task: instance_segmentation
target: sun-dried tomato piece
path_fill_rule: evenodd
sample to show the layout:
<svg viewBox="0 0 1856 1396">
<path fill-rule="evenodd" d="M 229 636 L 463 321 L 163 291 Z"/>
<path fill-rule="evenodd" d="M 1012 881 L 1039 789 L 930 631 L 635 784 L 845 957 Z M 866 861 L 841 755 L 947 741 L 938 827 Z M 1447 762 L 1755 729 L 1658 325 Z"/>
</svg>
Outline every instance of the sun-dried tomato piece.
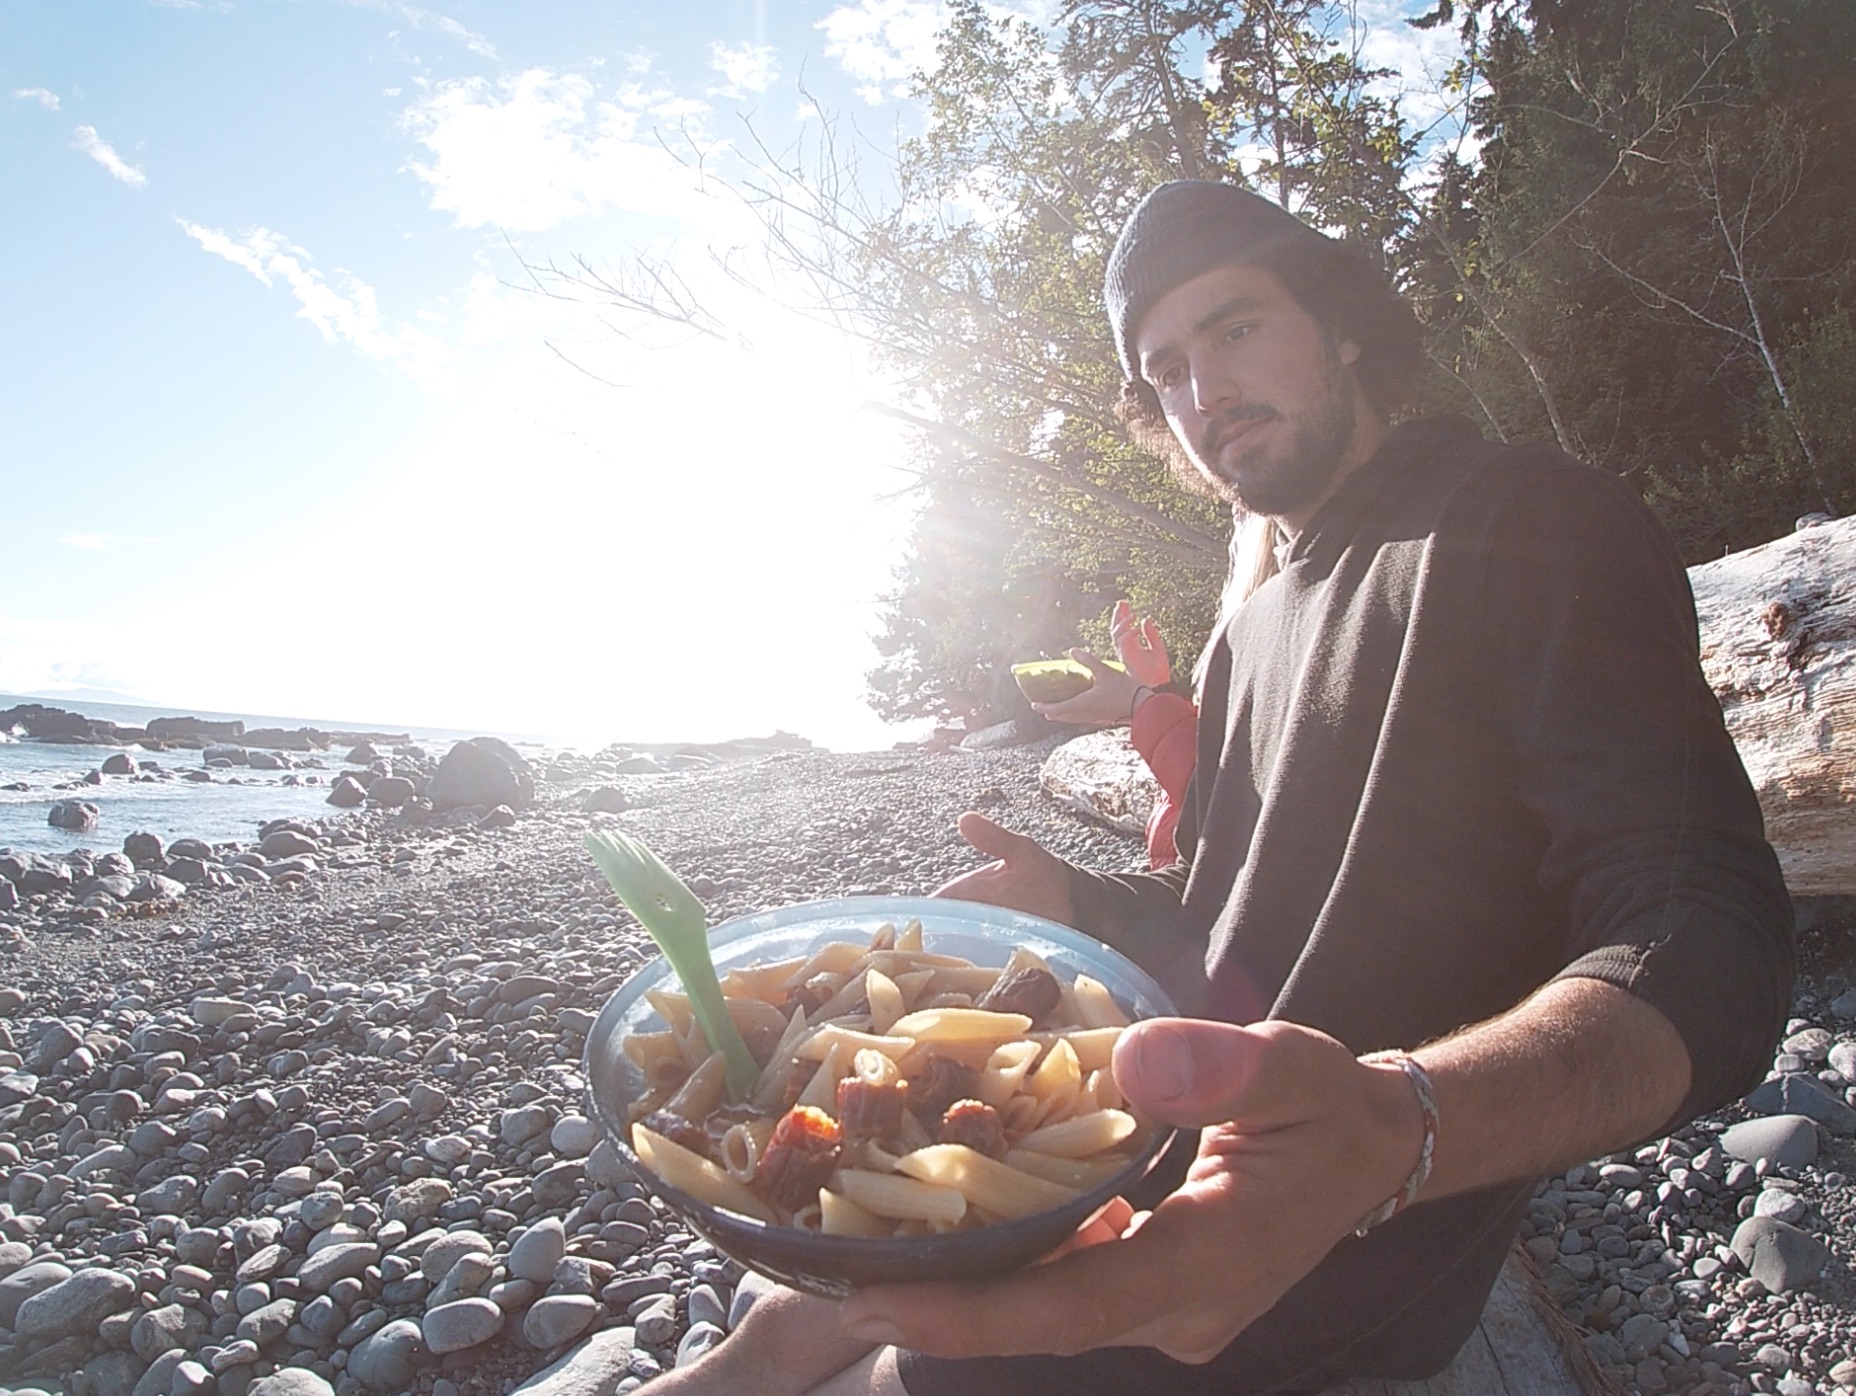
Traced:
<svg viewBox="0 0 1856 1396">
<path fill-rule="evenodd" d="M 963 1099 L 951 1104 L 942 1117 L 937 1142 L 945 1144 L 961 1144 L 994 1159 L 1003 1159 L 1008 1150 L 1003 1125 L 997 1112 L 992 1106 L 976 1099 Z"/>
<path fill-rule="evenodd" d="M 906 1084 L 899 1080 L 880 1085 L 854 1076 L 838 1081 L 836 1099 L 838 1120 L 846 1136 L 852 1138 L 884 1139 L 893 1135 L 900 1124 L 906 1101 Z"/>
<path fill-rule="evenodd" d="M 1061 985 L 1049 971 L 1035 966 L 1027 966 L 998 981 L 976 1002 L 975 1007 L 991 1011 L 1022 1014 L 1036 1021 L 1056 1008 L 1061 1000 Z"/>
<path fill-rule="evenodd" d="M 980 1074 L 974 1067 L 952 1058 L 936 1054 L 929 1056 L 924 1067 L 913 1074 L 907 1083 L 907 1109 L 929 1123 L 936 1122 L 954 1101 L 974 1096 L 978 1090 Z"/>
<path fill-rule="evenodd" d="M 802 1007 L 808 1018 L 836 994 L 837 988 L 827 976 L 821 974 L 814 976 L 802 984 L 793 986 L 788 990 L 785 1001 L 785 1009 L 789 1013 L 794 1006 Z"/>
<path fill-rule="evenodd" d="M 842 1135 L 838 1123 L 827 1113 L 812 1106 L 795 1106 L 780 1119 L 758 1164 L 751 1186 L 755 1192 L 775 1205 L 794 1210 L 816 1202 L 818 1190 L 828 1182 L 839 1160 Z"/>
<path fill-rule="evenodd" d="M 706 1130 L 672 1111 L 660 1109 L 652 1112 L 641 1121 L 645 1128 L 705 1158 L 711 1157 L 710 1151 L 711 1141 Z"/>
</svg>

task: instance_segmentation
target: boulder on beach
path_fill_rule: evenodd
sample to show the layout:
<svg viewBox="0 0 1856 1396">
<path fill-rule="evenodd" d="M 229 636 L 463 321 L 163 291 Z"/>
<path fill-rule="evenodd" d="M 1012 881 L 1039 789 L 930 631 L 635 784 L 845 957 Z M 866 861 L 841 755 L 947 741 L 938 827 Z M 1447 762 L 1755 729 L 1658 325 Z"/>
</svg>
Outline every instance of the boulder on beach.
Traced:
<svg viewBox="0 0 1856 1396">
<path fill-rule="evenodd" d="M 166 851 L 163 842 L 159 836 L 151 832 L 139 831 L 124 837 L 123 852 L 134 866 L 144 868 L 157 866 L 162 863 Z"/>
<path fill-rule="evenodd" d="M 400 808 L 410 801 L 416 793 L 416 787 L 409 778 L 389 775 L 375 778 L 365 786 L 365 795 L 376 804 L 386 808 Z M 343 781 L 353 783 L 352 778 L 344 776 Z"/>
<path fill-rule="evenodd" d="M 62 800 L 53 805 L 48 813 L 48 823 L 52 826 L 72 832 L 87 833 L 95 830 L 100 818 L 100 807 L 92 802 L 76 800 Z"/>
<path fill-rule="evenodd" d="M 370 765 L 381 758 L 381 754 L 371 741 L 362 741 L 354 746 L 344 758 L 345 763 L 364 766 Z"/>
<path fill-rule="evenodd" d="M 105 758 L 101 766 L 104 775 L 133 775 L 137 769 L 133 760 L 126 752 L 116 752 Z"/>
<path fill-rule="evenodd" d="M 442 810 L 473 806 L 509 805 L 514 810 L 526 809 L 534 800 L 534 781 L 528 762 L 506 742 L 494 737 L 481 736 L 457 742 L 441 761 L 426 791 L 435 809 Z"/>
<path fill-rule="evenodd" d="M 367 788 L 351 775 L 344 774 L 336 780 L 327 798 L 326 802 L 339 808 L 351 809 L 360 806 L 367 799 Z"/>
</svg>

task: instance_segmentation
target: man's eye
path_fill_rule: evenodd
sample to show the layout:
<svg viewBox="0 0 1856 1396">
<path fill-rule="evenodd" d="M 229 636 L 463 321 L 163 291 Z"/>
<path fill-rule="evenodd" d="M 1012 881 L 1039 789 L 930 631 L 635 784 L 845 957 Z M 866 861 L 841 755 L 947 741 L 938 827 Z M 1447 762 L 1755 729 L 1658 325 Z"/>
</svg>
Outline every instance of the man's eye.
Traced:
<svg viewBox="0 0 1856 1396">
<path fill-rule="evenodd" d="M 1238 323 L 1230 326 L 1226 329 L 1224 337 L 1227 343 L 1239 340 L 1247 336 L 1255 327 L 1249 323 Z"/>
<path fill-rule="evenodd" d="M 1177 387 L 1184 379 L 1184 368 L 1176 365 L 1165 368 L 1153 380 L 1153 384 L 1157 390 L 1167 391 Z"/>
</svg>

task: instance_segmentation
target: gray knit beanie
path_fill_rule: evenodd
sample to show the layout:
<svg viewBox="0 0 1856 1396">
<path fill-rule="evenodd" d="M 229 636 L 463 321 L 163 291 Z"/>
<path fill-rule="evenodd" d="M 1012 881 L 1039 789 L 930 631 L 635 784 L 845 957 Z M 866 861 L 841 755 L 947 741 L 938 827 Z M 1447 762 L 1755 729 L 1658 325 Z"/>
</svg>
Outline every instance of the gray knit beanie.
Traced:
<svg viewBox="0 0 1856 1396">
<path fill-rule="evenodd" d="M 1235 185 L 1206 181 L 1176 181 L 1159 185 L 1140 202 L 1124 226 L 1108 261 L 1105 279 L 1105 299 L 1124 373 L 1132 380 L 1138 367 L 1132 337 L 1142 317 L 1171 290 L 1204 273 L 1226 265 L 1254 262 L 1295 241 L 1335 248 L 1334 242 L 1267 199 Z"/>
</svg>

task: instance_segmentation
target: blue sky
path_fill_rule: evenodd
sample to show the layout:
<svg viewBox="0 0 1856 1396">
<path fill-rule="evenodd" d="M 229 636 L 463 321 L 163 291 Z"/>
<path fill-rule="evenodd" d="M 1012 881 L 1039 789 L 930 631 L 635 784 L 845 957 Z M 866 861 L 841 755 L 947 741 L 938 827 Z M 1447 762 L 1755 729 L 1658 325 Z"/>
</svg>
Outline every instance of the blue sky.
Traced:
<svg viewBox="0 0 1856 1396">
<path fill-rule="evenodd" d="M 707 0 L 673 5 L 561 0 L 471 0 L 430 9 L 397 0 L 14 0 L 0 9 L 0 434 L 0 692 L 98 686 L 166 705 L 550 733 L 588 741 L 722 738 L 784 727 L 843 748 L 893 740 L 862 705 L 879 595 L 890 586 L 909 520 L 898 428 L 860 405 L 896 395 L 841 339 L 789 308 L 780 286 L 754 296 L 713 276 L 708 251 L 756 244 L 753 221 L 664 149 L 666 142 L 728 170 L 752 131 L 780 150 L 832 117 L 869 133 L 916 129 L 905 78 L 930 60 L 940 11 L 932 0 Z M 523 267 L 580 257 L 618 274 L 641 257 L 679 268 L 727 329 L 719 338 L 654 328 L 532 293 Z"/>
</svg>

